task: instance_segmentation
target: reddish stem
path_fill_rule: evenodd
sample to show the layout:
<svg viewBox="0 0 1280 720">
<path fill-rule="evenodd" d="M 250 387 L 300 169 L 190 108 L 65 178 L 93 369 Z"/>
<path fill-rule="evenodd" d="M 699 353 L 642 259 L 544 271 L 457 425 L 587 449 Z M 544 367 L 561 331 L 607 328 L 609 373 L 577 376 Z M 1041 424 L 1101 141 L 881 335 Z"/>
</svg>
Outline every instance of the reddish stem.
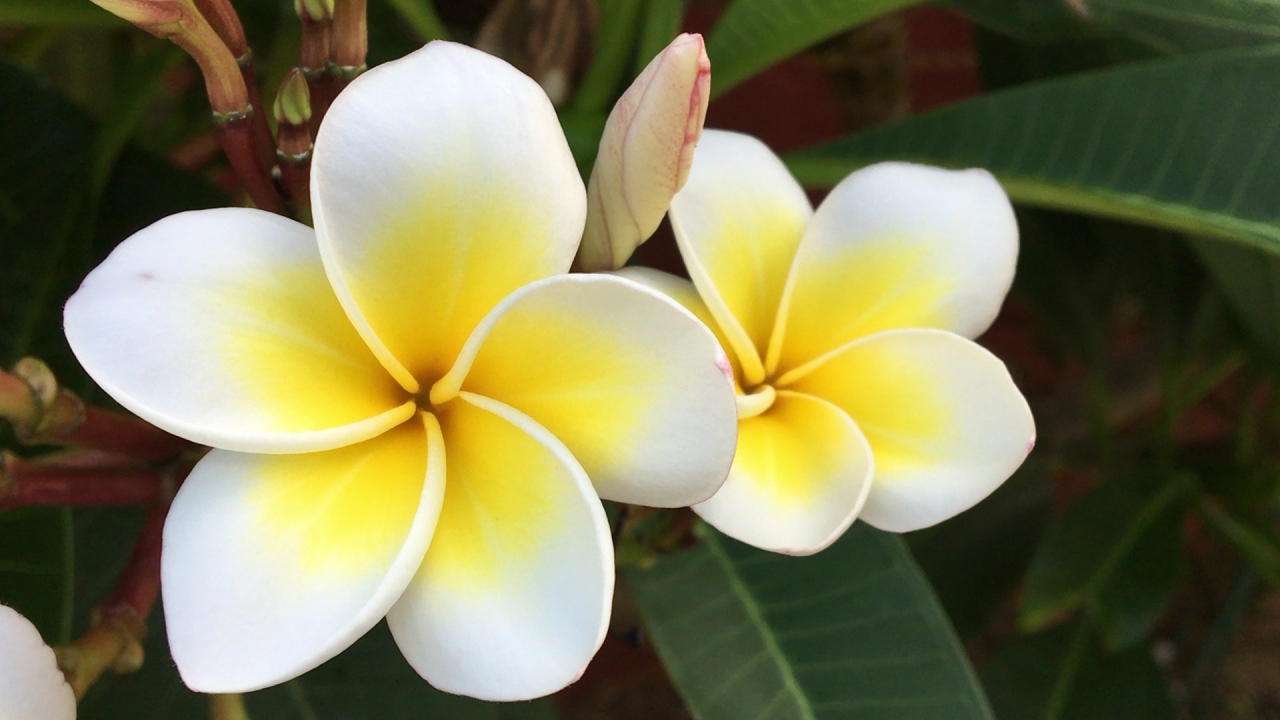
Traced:
<svg viewBox="0 0 1280 720">
<path fill-rule="evenodd" d="M 252 200 L 259 208 L 288 217 L 283 200 L 269 177 L 269 169 L 262 162 L 254 135 L 251 113 L 223 119 L 218 125 L 219 140 L 234 170 L 243 183 Z"/>
<path fill-rule="evenodd" d="M 172 494 L 170 484 L 163 473 L 146 469 L 113 467 L 70 467 L 23 460 L 7 453 L 0 457 L 0 510 L 31 506 L 107 506 L 145 504 L 168 498 Z"/>
<path fill-rule="evenodd" d="M 142 461 L 158 461 L 172 459 L 195 447 L 191 443 L 168 433 L 140 420 L 86 405 L 83 423 L 57 438 L 58 442 L 72 446 L 118 453 Z"/>
<path fill-rule="evenodd" d="M 247 54 L 237 62 L 240 62 L 250 105 L 254 110 L 250 118 L 252 136 L 259 163 L 268 170 L 274 166 L 275 160 L 275 146 L 267 120 L 266 116 L 269 109 L 263 106 L 251 55 Z"/>
<path fill-rule="evenodd" d="M 145 621 L 155 603 L 160 587 L 160 566 L 163 529 L 169 508 L 169 502 L 153 505 L 148 511 L 128 562 L 112 593 L 100 609 L 104 616 L 119 612 L 128 612 Z"/>
<path fill-rule="evenodd" d="M 317 131 L 320 123 L 330 103 L 328 68 L 331 42 L 332 20 L 315 21 L 304 15 L 301 17 L 302 31 L 299 66 L 307 80 L 312 112 L 309 125 L 313 134 Z"/>
</svg>

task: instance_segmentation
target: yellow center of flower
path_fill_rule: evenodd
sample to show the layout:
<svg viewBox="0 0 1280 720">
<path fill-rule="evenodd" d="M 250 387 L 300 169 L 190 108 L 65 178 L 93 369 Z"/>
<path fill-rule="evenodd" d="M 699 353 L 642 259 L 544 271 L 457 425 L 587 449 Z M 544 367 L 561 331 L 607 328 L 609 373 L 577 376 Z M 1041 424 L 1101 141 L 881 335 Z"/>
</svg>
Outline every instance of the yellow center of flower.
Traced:
<svg viewBox="0 0 1280 720">
<path fill-rule="evenodd" d="M 739 420 L 754 417 L 762 414 L 772 406 L 776 398 L 776 392 L 772 384 L 762 383 L 750 389 L 747 393 L 737 396 L 737 406 Z"/>
</svg>

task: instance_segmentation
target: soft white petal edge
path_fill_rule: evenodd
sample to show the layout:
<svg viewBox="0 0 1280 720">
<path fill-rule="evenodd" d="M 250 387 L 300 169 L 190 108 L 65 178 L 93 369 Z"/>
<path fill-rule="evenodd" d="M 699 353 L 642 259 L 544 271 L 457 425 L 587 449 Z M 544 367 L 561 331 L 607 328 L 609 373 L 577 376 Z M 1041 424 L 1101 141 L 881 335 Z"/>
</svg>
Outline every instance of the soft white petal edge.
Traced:
<svg viewBox="0 0 1280 720">
<path fill-rule="evenodd" d="M 780 502 L 764 493 L 739 464 L 735 463 L 728 480 L 717 494 L 707 501 L 691 507 L 701 518 L 726 535 L 761 549 L 796 556 L 810 555 L 823 550 L 837 540 L 859 516 L 871 491 L 874 474 L 874 458 L 866 438 L 846 413 L 821 398 L 788 391 L 777 392 L 777 403 L 808 405 L 810 411 L 820 413 L 845 432 L 842 444 L 816 449 L 814 455 L 821 454 L 840 461 L 832 477 L 822 480 L 829 484 L 825 492 L 816 493 L 805 501 Z M 806 434 L 797 428 L 789 429 L 803 438 Z M 745 421 L 766 422 L 760 416 Z"/>
<path fill-rule="evenodd" d="M 427 469 L 421 500 L 404 543 L 384 575 L 369 582 L 332 583 L 305 593 L 289 580 L 292 568 L 269 562 L 270 553 L 263 546 L 247 546 L 234 534 L 235 519 L 245 522 L 246 467 L 255 461 L 252 455 L 213 450 L 197 465 L 175 498 L 165 526 L 162 562 L 162 591 L 170 651 L 186 685 L 200 693 L 247 693 L 293 679 L 339 654 L 378 623 L 399 598 L 421 564 L 437 522 L 444 492 L 445 452 L 439 424 L 432 415 L 423 413 L 427 451 Z M 277 596 L 288 596 L 283 606 Z"/>
<path fill-rule="evenodd" d="M 682 507 L 706 500 L 718 490 L 727 476 L 736 443 L 736 409 L 733 380 L 728 360 L 711 330 L 685 307 L 659 291 L 623 276 L 600 274 L 575 274 L 552 277 L 529 285 L 509 295 L 473 331 L 454 366 L 431 391 L 432 402 L 442 402 L 466 385 L 466 377 L 496 327 L 506 322 L 520 322 L 524 310 L 536 314 L 523 320 L 534 323 L 553 316 L 571 324 L 569 333 L 616 332 L 616 336 L 602 338 L 614 352 L 623 343 L 636 345 L 624 351 L 633 356 L 644 353 L 642 366 L 665 371 L 657 378 L 648 378 L 646 406 L 626 419 L 636 422 L 616 444 L 604 444 L 608 451 L 593 466 L 582 452 L 574 457 L 586 468 L 599 496 L 605 499 L 654 507 Z M 476 391 L 532 415 L 535 422 L 550 423 L 510 397 Z M 593 369 L 590 357 L 563 358 L 557 369 L 582 360 L 587 366 L 579 377 L 585 386 Z M 559 347 L 529 348 L 529 352 L 554 355 Z M 576 452 L 581 449 L 565 436 L 558 438 Z M 600 408 L 596 417 L 607 422 L 607 410 L 619 408 Z M 538 377 L 521 378 L 537 387 Z M 612 358 L 604 355 L 598 359 L 607 364 Z M 519 357 L 502 359 L 522 364 Z"/>
<path fill-rule="evenodd" d="M 848 344 L 845 351 L 878 346 L 902 358 L 902 363 L 921 359 L 930 367 L 931 380 L 942 393 L 944 405 L 955 410 L 940 437 L 923 439 L 923 443 L 936 442 L 938 455 L 924 458 L 916 467 L 895 468 L 878 461 L 876 476 L 860 517 L 870 525 L 891 532 L 907 532 L 935 525 L 972 507 L 992 493 L 1019 468 L 1035 445 L 1036 429 L 1032 411 L 1001 360 L 977 343 L 945 330 L 911 329 L 882 332 Z M 875 449 L 874 430 L 867 428 L 866 433 Z M 814 394 L 822 393 L 816 384 L 807 388 Z M 838 352 L 831 360 L 838 362 Z M 854 413 L 855 422 L 862 422 Z"/>
<path fill-rule="evenodd" d="M 11 608 L 0 604 L 0 717 L 4 720 L 73 720 L 76 716 L 76 703 L 74 695 L 57 664 L 53 651 L 42 639 L 37 629 L 24 617 Z"/>
<path fill-rule="evenodd" d="M 85 278 L 79 290 L 65 303 L 64 326 L 69 344 L 86 372 L 117 402 L 149 423 L 196 443 L 240 452 L 293 453 L 326 450 L 371 438 L 409 418 L 416 411 L 411 401 L 349 424 L 311 431 L 283 432 L 266 428 L 268 421 L 250 397 L 234 392 L 239 382 L 230 375 L 236 338 L 216 336 L 219 328 L 209 320 L 227 307 L 217 301 L 217 290 L 239 283 L 252 273 L 309 264 L 314 255 L 316 273 L 321 273 L 312 230 L 301 224 L 263 211 L 243 208 L 224 208 L 180 213 L 161 220 L 131 236 Z M 225 355 L 210 350 L 209 342 L 219 340 Z"/>
<path fill-rule="evenodd" d="M 562 443 L 534 421 L 502 403 L 463 392 L 458 399 L 508 422 L 551 452 L 572 477 L 575 489 L 589 511 L 588 521 L 595 550 L 595 567 L 528 568 L 540 581 L 533 590 L 560 605 L 592 606 L 594 615 L 570 611 L 560 619 L 539 615 L 538 602 L 527 602 L 517 581 L 481 598 L 435 586 L 424 573 L 408 589 L 387 615 L 388 623 L 402 653 L 419 674 L 439 690 L 490 701 L 529 700 L 555 692 L 579 679 L 605 639 L 610 619 L 615 578 L 612 539 L 607 518 L 586 474 Z M 564 594 L 580 582 L 583 572 L 595 574 L 594 591 L 571 602 Z M 570 657 L 551 658 L 546 653 L 553 638 L 563 653 L 566 639 L 576 635 Z M 563 627 L 564 623 L 585 624 L 594 630 L 583 633 Z"/>
</svg>

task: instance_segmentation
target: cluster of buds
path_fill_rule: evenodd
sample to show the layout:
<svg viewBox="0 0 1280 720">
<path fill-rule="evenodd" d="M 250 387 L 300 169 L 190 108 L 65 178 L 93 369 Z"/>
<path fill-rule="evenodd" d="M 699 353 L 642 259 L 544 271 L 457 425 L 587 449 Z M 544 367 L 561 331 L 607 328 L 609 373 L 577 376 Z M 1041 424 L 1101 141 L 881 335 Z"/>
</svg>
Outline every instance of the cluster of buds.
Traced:
<svg viewBox="0 0 1280 720">
<path fill-rule="evenodd" d="M 281 134 L 273 140 L 262 105 L 253 66 L 253 56 L 239 18 L 228 0 L 93 0 L 96 4 L 154 35 L 171 40 L 189 53 L 203 74 L 219 139 L 232 167 L 253 203 L 264 210 L 308 220 L 309 204 L 307 181 L 310 140 L 330 101 L 344 85 L 365 70 L 367 35 L 365 0 L 296 0 L 295 8 L 304 28 L 297 73 L 304 79 L 287 78 L 275 107 Z M 281 121 L 306 115 L 300 123 Z"/>
</svg>

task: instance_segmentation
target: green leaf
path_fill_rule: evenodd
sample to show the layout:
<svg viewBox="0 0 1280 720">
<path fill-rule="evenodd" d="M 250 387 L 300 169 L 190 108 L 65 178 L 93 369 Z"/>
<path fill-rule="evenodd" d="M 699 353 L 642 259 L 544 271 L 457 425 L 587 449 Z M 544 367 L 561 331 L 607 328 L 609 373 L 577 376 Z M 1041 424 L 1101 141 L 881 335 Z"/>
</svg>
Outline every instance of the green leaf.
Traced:
<svg viewBox="0 0 1280 720">
<path fill-rule="evenodd" d="M 601 3 L 601 16 L 595 54 L 573 99 L 573 108 L 584 113 L 607 112 L 620 93 L 625 74 L 629 67 L 635 45 L 643 0 L 611 0 Z"/>
<path fill-rule="evenodd" d="M 684 14 L 684 0 L 648 0 L 636 56 L 633 75 L 639 75 L 654 57 L 664 49 L 680 32 Z"/>
<path fill-rule="evenodd" d="M 736 0 L 728 7 L 707 38 L 707 51 L 712 64 L 712 96 L 719 95 L 771 65 L 826 39 L 881 16 L 919 3 L 919 0 Z"/>
<path fill-rule="evenodd" d="M 1161 52 L 1174 53 L 1280 42 L 1280 5 L 1272 0 L 1088 0 L 1073 4 L 1087 8 L 1087 15 L 1066 2 L 1047 2 L 1043 0 L 952 0 L 953 5 L 987 27 L 1026 40 L 1047 41 L 1086 36 L 1123 34 Z"/>
<path fill-rule="evenodd" d="M 831 186 L 857 167 L 888 159 L 910 160 L 952 167 L 984 167 L 995 173 L 1015 202 L 1109 217 L 1240 242 L 1280 254 L 1280 193 L 1276 193 L 1270 168 L 1280 165 L 1280 93 L 1257 92 L 1280 73 L 1280 46 L 1139 63 L 1035 84 L 984 96 L 890 126 L 789 155 L 788 164 L 804 185 Z"/>
<path fill-rule="evenodd" d="M 1203 518 L 1236 548 L 1263 578 L 1274 587 L 1280 587 L 1280 540 L 1275 533 L 1259 523 L 1239 516 L 1208 497 L 1202 496 L 1196 506 Z"/>
<path fill-rule="evenodd" d="M 1145 639 L 1171 600 L 1185 572 L 1181 536 L 1185 513 L 1158 510 L 1148 526 L 1134 537 L 1127 553 L 1121 556 L 1093 590 L 1088 606 L 1109 650 L 1119 650 L 1135 646 Z"/>
<path fill-rule="evenodd" d="M 1275 357 L 1280 357 L 1280 256 L 1249 247 L 1218 243 L 1198 238 L 1190 238 L 1189 243 L 1207 269 L 1234 312 L 1258 343 Z"/>
<path fill-rule="evenodd" d="M 449 35 L 443 23 L 439 17 L 431 0 L 386 0 L 413 30 L 419 41 L 424 42 L 437 39 L 448 39 Z"/>
<path fill-rule="evenodd" d="M 0 26 L 93 27 L 124 27 L 126 23 L 114 15 L 86 0 L 0 0 Z"/>
<path fill-rule="evenodd" d="M 900 539 L 857 522 L 838 542 L 814 556 L 799 558 L 773 554 L 733 541 L 708 528 L 704 540 L 692 549 L 662 558 L 651 570 L 633 570 L 627 574 L 653 642 L 693 715 L 703 720 L 885 718 L 991 718 L 990 710 L 960 645 L 928 585 Z"/>
<path fill-rule="evenodd" d="M 1075 628 L 1063 628 L 1037 636 L 1017 640 L 999 651 L 985 666 L 982 676 L 997 716 L 1003 720 L 1165 720 L 1174 717 L 1164 678 L 1145 647 L 1116 654 L 1107 654 L 1093 638 L 1087 623 L 1078 623 Z"/>
<path fill-rule="evenodd" d="M 1128 647 L 1144 637 L 1171 597 L 1181 573 L 1182 559 L 1179 532 L 1184 512 L 1180 502 L 1190 487 L 1183 478 L 1169 478 L 1161 489 L 1145 498 L 1115 479 L 1076 502 L 1066 513 L 1051 523 L 1035 553 L 1028 575 L 1018 623 L 1023 630 L 1037 630 L 1083 604 L 1098 621 L 1111 648 Z"/>
<path fill-rule="evenodd" d="M 74 577 L 71 572 L 72 548 L 71 521 L 69 512 L 63 508 L 26 508 L 0 513 L 0 603 L 12 607 L 29 619 L 50 644 L 65 643 L 70 639 L 70 612 L 69 603 Z"/>
</svg>

